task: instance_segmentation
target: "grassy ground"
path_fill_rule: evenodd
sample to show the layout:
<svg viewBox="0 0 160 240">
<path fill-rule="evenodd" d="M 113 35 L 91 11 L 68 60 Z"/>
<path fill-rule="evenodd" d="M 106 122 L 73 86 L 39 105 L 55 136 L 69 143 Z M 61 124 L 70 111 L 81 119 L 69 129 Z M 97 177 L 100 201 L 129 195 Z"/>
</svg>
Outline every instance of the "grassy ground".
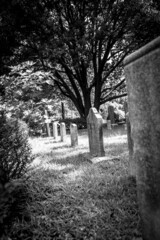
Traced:
<svg viewBox="0 0 160 240">
<path fill-rule="evenodd" d="M 93 164 L 90 160 L 88 152 L 88 140 L 86 130 L 79 133 L 79 146 L 71 149 L 70 144 L 70 138 L 68 135 L 65 144 L 59 141 L 55 142 L 53 138 L 39 138 L 30 140 L 35 158 L 31 167 L 28 185 L 29 195 L 27 209 L 22 220 L 15 222 L 11 239 L 21 239 L 26 240 L 30 239 L 39 240 L 51 239 L 64 240 L 69 240 L 74 239 L 81 240 L 85 239 L 96 240 L 131 240 L 141 239 L 140 224 L 136 199 L 136 190 L 135 181 L 129 177 L 128 170 L 128 155 L 126 133 L 123 127 L 112 131 L 104 130 L 104 142 L 106 155 L 106 159 L 102 158 L 99 162 Z"/>
</svg>

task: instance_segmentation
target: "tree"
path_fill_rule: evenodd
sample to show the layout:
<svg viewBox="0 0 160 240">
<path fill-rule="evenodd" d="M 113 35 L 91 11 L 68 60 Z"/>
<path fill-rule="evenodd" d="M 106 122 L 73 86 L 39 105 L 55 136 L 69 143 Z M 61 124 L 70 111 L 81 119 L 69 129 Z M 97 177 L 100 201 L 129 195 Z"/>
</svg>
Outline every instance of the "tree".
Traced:
<svg viewBox="0 0 160 240">
<path fill-rule="evenodd" d="M 145 21 L 146 15 L 143 10 L 143 5 L 134 0 L 129 1 L 125 0 L 69 0 L 57 0 L 53 1 L 49 0 L 36 0 L 32 1 L 26 0 L 21 1 L 19 0 L 15 1 L 9 0 L 13 8 L 9 8 L 11 19 L 14 19 L 14 27 L 16 34 L 16 42 L 19 42 L 19 46 L 14 53 L 18 61 L 31 60 L 34 62 L 35 71 L 44 71 L 49 73 L 48 77 L 52 79 L 63 95 L 72 100 L 80 114 L 84 119 L 88 114 L 89 108 L 93 106 L 99 109 L 100 105 L 106 102 L 126 95 L 125 88 L 125 79 L 121 78 L 123 75 L 122 61 L 126 55 L 140 46 L 144 40 L 149 31 L 143 31 L 140 38 L 138 32 L 143 29 Z M 136 36 L 137 42 L 135 42 L 134 36 Z"/>
<path fill-rule="evenodd" d="M 98 109 L 102 103 L 106 102 L 121 96 L 125 96 L 126 92 L 116 95 L 113 93 L 119 88 L 124 85 L 124 79 L 120 80 L 123 71 L 120 67 L 115 78 L 113 78 L 113 73 L 115 76 L 115 69 L 122 64 L 123 59 L 131 50 L 134 45 L 133 40 L 125 36 L 130 32 L 130 21 L 134 19 L 135 13 L 127 3 L 127 1 L 85 1 L 64 0 L 62 1 L 54 1 L 54 5 L 49 9 L 48 5 L 50 1 L 43 5 L 44 12 L 40 19 L 44 21 L 41 28 L 40 28 L 27 38 L 25 45 L 28 49 L 32 49 L 32 54 L 34 51 L 34 57 L 39 60 L 45 71 L 50 71 L 50 77 L 64 95 L 72 100 L 82 117 L 87 117 L 89 109 L 92 105 Z M 93 96 L 94 92 L 94 99 L 91 99 L 91 95 Z"/>
</svg>

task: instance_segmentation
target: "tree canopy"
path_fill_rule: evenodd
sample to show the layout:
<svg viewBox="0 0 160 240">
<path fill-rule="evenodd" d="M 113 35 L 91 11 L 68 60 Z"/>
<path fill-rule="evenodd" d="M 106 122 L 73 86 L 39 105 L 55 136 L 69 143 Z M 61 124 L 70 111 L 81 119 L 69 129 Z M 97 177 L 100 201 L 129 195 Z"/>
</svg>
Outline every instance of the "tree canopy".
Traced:
<svg viewBox="0 0 160 240">
<path fill-rule="evenodd" d="M 4 9 L 0 12 L 3 37 L 2 40 L 7 36 L 11 52 L 14 53 L 12 59 L 12 64 L 29 60 L 33 62 L 32 72 L 41 71 L 47 73 L 48 79 L 51 79 L 64 96 L 72 100 L 80 114 L 80 116 L 85 118 L 88 114 L 89 108 L 93 106 L 99 109 L 100 105 L 106 102 L 126 95 L 125 88 L 125 80 L 123 77 L 123 70 L 122 63 L 125 56 L 142 45 L 145 42 L 156 36 L 156 29 L 160 22 L 153 21 L 153 9 L 158 9 L 158 1 L 154 1 L 153 7 L 150 0 L 148 5 L 135 0 L 94 0 L 53 0 L 55 1 L 47 0 L 17 0 L 15 1 L 11 0 L 4 4 Z M 149 33 L 147 26 L 148 22 L 152 27 L 153 33 Z M 5 29 L 5 24 L 9 24 L 9 28 Z M 11 30 L 11 38 L 8 31 Z"/>
</svg>

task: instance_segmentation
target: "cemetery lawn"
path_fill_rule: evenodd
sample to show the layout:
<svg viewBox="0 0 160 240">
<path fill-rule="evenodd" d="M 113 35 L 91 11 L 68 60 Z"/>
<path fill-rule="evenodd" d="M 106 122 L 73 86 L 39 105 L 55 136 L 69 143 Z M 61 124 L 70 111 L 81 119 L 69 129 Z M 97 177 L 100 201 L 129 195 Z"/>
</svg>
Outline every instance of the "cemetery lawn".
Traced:
<svg viewBox="0 0 160 240">
<path fill-rule="evenodd" d="M 30 239 L 39 240 L 48 240 L 52 239 L 63 240 L 70 240 L 74 239 L 79 240 L 104 240 L 136 240 L 141 239 L 141 229 L 136 197 L 136 185 L 134 179 L 129 177 L 128 168 L 129 167 L 128 158 L 127 138 L 125 130 L 121 127 L 110 131 L 105 129 L 104 134 L 104 142 L 106 155 L 106 159 L 100 158 L 92 163 L 91 159 L 88 153 L 88 141 L 86 129 L 79 133 L 79 145 L 74 148 L 70 148 L 70 138 L 68 134 L 65 144 L 52 138 L 35 138 L 30 140 L 35 158 L 33 162 L 29 173 L 28 188 L 29 196 L 27 202 L 27 208 L 24 212 L 24 216 L 22 221 L 16 221 L 13 227 L 11 238 L 13 240 L 21 239 L 26 240 Z"/>
</svg>

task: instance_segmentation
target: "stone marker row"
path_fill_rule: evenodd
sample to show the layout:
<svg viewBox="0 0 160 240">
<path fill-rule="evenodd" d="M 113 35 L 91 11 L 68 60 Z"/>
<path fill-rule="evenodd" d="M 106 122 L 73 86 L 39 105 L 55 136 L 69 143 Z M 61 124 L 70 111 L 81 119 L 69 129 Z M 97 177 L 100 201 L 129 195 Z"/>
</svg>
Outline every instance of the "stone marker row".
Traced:
<svg viewBox="0 0 160 240">
<path fill-rule="evenodd" d="M 58 137 L 58 125 L 60 125 L 60 134 L 61 140 L 63 143 L 66 139 L 66 126 L 64 122 L 63 122 L 59 124 L 58 121 L 56 121 L 52 123 L 53 129 L 53 137 L 54 137 L 56 141 Z M 71 142 L 71 146 L 73 146 L 73 147 L 78 145 L 78 132 L 77 125 L 72 123 L 71 125 L 70 123 L 70 128 Z M 48 119 L 46 120 L 45 120 L 47 132 L 47 134 L 50 138 L 51 134 L 50 127 L 49 124 L 52 122 L 50 121 L 52 120 Z"/>
</svg>

